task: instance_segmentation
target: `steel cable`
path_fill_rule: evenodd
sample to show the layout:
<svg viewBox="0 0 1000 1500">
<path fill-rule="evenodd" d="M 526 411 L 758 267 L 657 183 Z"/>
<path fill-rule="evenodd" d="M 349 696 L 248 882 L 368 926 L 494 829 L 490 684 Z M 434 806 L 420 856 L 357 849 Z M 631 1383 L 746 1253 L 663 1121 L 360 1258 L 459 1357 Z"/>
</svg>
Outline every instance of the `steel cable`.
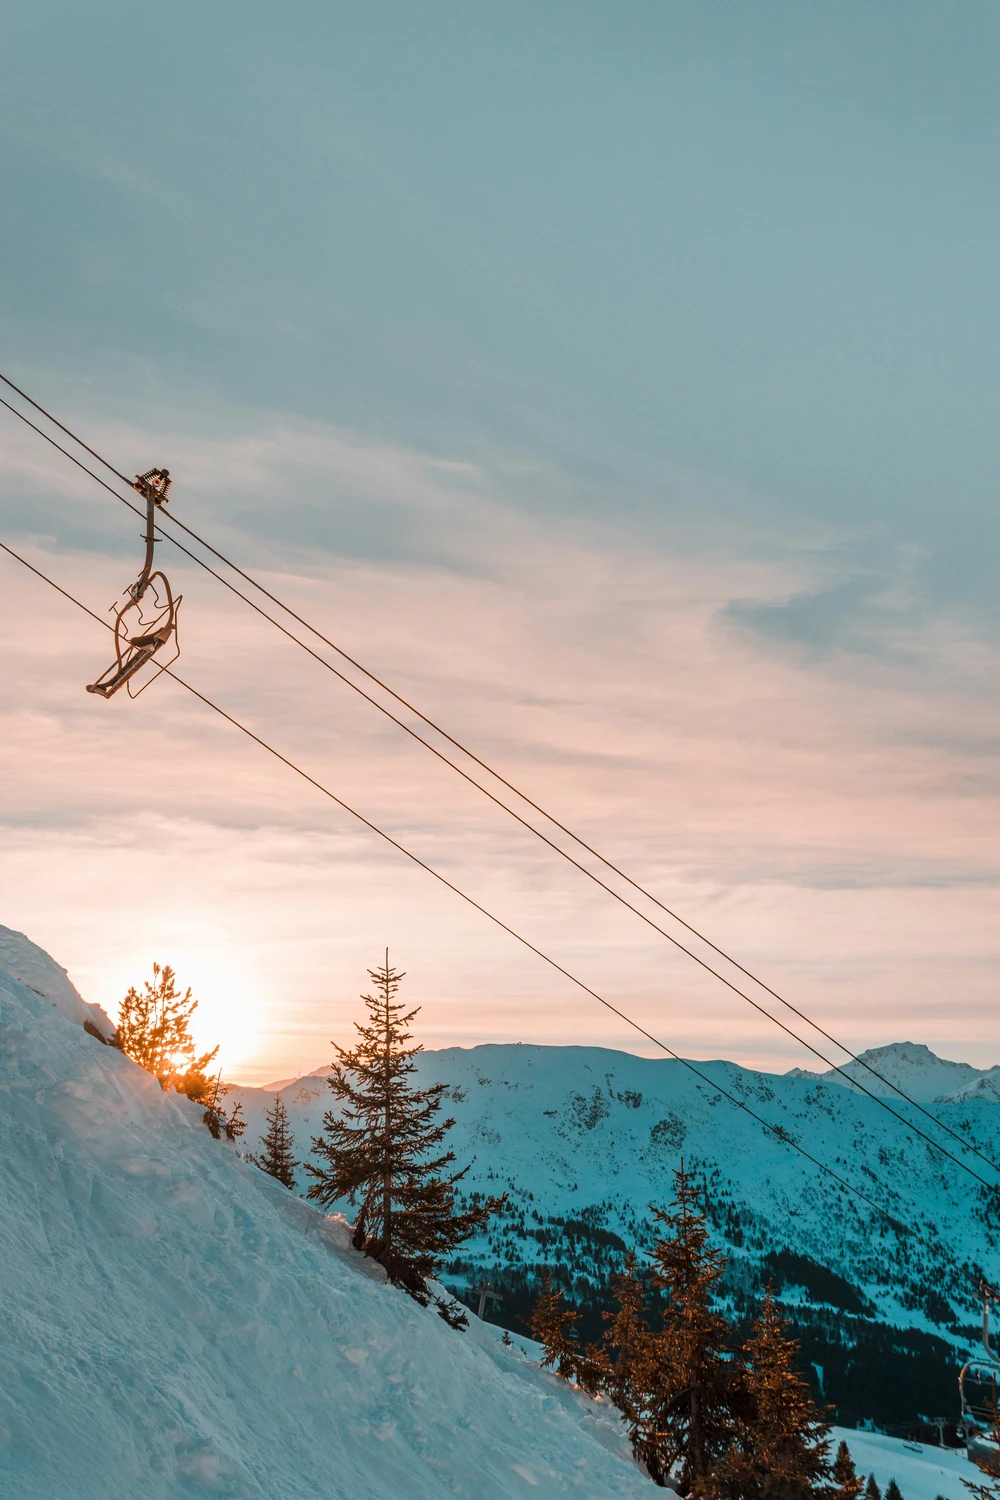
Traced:
<svg viewBox="0 0 1000 1500">
<path fill-rule="evenodd" d="M 167 666 L 161 670 L 191 695 L 372 832 L 573 984 L 684 1068 L 715 1093 L 748 1115 L 768 1134 L 803 1157 L 808 1162 L 887 1221 L 895 1233 L 909 1235 L 928 1250 L 956 1268 L 946 1249 L 912 1228 L 799 1144 L 785 1127 L 772 1124 L 649 1031 L 433 867 L 335 793 Z M 114 627 L 10 546 L 0 540 L 0 549 L 105 629 L 112 632 Z"/>
<path fill-rule="evenodd" d="M 418 718 L 562 832 L 776 1000 L 970 1153 L 1000 1174 L 1000 1165 L 800 1010 L 576 834 L 364 666 L 169 511 L 161 511 L 159 516 L 175 525 Z M 800 1045 L 932 1146 L 939 1150 L 988 1187 L 988 1183 L 879 1096 L 788 1026 L 651 918 L 439 750 L 309 646 L 160 526 L 161 535 L 355 692 L 585 876 Z M 141 511 L 2 397 L 0 403 L 121 502 L 141 516 Z M 1 380 L 126 484 L 132 484 L 118 469 L 0 372 Z"/>
</svg>

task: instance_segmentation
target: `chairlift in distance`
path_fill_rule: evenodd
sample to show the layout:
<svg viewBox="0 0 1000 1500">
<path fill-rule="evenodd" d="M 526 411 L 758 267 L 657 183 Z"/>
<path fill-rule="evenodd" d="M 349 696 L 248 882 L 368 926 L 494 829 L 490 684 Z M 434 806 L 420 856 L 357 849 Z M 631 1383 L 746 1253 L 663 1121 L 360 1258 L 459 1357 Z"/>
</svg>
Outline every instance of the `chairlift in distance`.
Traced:
<svg viewBox="0 0 1000 1500">
<path fill-rule="evenodd" d="M 113 603 L 109 610 L 115 614 L 115 661 L 96 681 L 86 686 L 86 691 L 109 699 L 124 685 L 134 699 L 168 666 L 180 656 L 177 641 L 177 616 L 182 596 L 174 598 L 169 582 L 161 570 L 153 568 L 156 512 L 166 502 L 172 482 L 167 469 L 154 468 L 136 477 L 132 486 L 147 502 L 144 563 L 138 579 L 125 590 L 125 604 Z M 175 648 L 173 656 L 159 664 L 159 669 L 136 688 L 132 687 L 134 676 L 172 640 Z"/>
<path fill-rule="evenodd" d="M 1000 1451 L 992 1435 L 1000 1415 L 1000 1360 L 990 1344 L 989 1315 L 991 1305 L 1000 1306 L 1000 1289 L 983 1280 L 978 1288 L 983 1301 L 982 1354 L 973 1356 L 962 1368 L 958 1380 L 961 1403 L 961 1415 L 970 1459 L 981 1463 L 992 1472 L 1000 1475 Z"/>
</svg>

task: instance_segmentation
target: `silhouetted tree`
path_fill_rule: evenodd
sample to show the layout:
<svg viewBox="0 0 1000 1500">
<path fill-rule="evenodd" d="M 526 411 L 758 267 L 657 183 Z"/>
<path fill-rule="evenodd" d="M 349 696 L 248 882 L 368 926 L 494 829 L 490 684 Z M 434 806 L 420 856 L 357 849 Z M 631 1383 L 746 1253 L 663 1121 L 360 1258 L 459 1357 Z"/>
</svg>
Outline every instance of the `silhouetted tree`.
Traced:
<svg viewBox="0 0 1000 1500">
<path fill-rule="evenodd" d="M 885 1492 L 885 1500 L 903 1500 L 902 1494 L 894 1478 L 891 1478 Z"/>
<path fill-rule="evenodd" d="M 853 1459 L 846 1441 L 842 1440 L 839 1445 L 832 1468 L 833 1492 L 833 1500 L 856 1500 L 861 1494 L 864 1481 L 857 1474 Z"/>
<path fill-rule="evenodd" d="M 276 1093 L 274 1104 L 266 1114 L 266 1133 L 259 1138 L 263 1149 L 261 1153 L 250 1158 L 257 1166 L 290 1189 L 295 1188 L 295 1169 L 298 1164 L 293 1157 L 294 1139 L 289 1120 L 287 1109 L 280 1093 Z"/>
<path fill-rule="evenodd" d="M 713 1291 L 726 1265 L 722 1255 L 709 1247 L 705 1216 L 698 1209 L 694 1178 L 682 1165 L 674 1174 L 674 1200 L 672 1210 L 652 1209 L 654 1218 L 666 1233 L 655 1243 L 651 1255 L 654 1284 L 666 1293 L 661 1329 L 645 1341 L 646 1353 L 640 1378 L 647 1395 L 634 1446 L 656 1482 L 662 1485 L 673 1470 L 681 1495 L 696 1494 L 731 1441 L 731 1367 L 726 1348 L 729 1325 L 713 1308 Z"/>
<path fill-rule="evenodd" d="M 141 991 L 131 986 L 120 1006 L 118 1029 L 112 1043 L 157 1078 L 164 1089 L 172 1088 L 200 1101 L 208 1087 L 206 1070 L 217 1054 L 218 1047 L 198 1056 L 190 1031 L 191 1018 L 198 1005 L 189 986 L 183 995 L 178 990 L 173 968 L 153 963 L 153 979 L 144 981 Z"/>
<path fill-rule="evenodd" d="M 881 1490 L 877 1482 L 873 1473 L 868 1476 L 867 1483 L 864 1492 L 863 1500 L 882 1500 Z"/>
<path fill-rule="evenodd" d="M 239 1101 L 227 1112 L 222 1102 L 230 1087 L 222 1083 L 221 1077 L 217 1076 L 208 1083 L 207 1089 L 196 1096 L 197 1102 L 205 1104 L 203 1120 L 215 1140 L 223 1137 L 231 1141 L 238 1139 L 246 1130 L 247 1124 L 242 1115 L 242 1107 Z"/>
<path fill-rule="evenodd" d="M 992 1467 L 988 1466 L 989 1462 L 977 1458 L 973 1460 L 982 1471 L 989 1476 L 991 1482 L 985 1483 L 962 1480 L 965 1486 L 976 1500 L 1000 1500 L 1000 1469 L 991 1454 Z M 993 1411 L 989 1435 L 1000 1453 L 1000 1412 Z"/>
<path fill-rule="evenodd" d="M 798 1345 L 786 1335 L 787 1324 L 779 1316 L 769 1289 L 752 1334 L 742 1349 L 741 1399 L 735 1406 L 731 1444 L 713 1468 L 704 1492 L 714 1500 L 807 1500 L 808 1496 L 832 1494 L 823 1482 L 831 1475 L 827 1435 L 830 1429 L 815 1406 L 805 1381 L 793 1367 Z"/>
<path fill-rule="evenodd" d="M 599 1367 L 588 1350 L 582 1348 L 572 1335 L 579 1316 L 576 1310 L 567 1305 L 563 1293 L 553 1288 L 550 1274 L 546 1271 L 542 1276 L 542 1290 L 535 1307 L 530 1324 L 533 1336 L 543 1347 L 543 1356 L 540 1363 L 543 1368 L 553 1368 L 557 1374 L 568 1380 L 575 1379 L 582 1388 L 594 1393 L 601 1383 Z"/>
<path fill-rule="evenodd" d="M 602 1337 L 598 1357 L 602 1374 L 602 1388 L 622 1413 L 633 1439 L 641 1423 L 646 1401 L 643 1374 L 647 1361 L 647 1343 L 649 1335 L 646 1290 L 639 1275 L 636 1255 L 634 1250 L 625 1253 L 622 1272 L 613 1277 L 611 1283 L 612 1293 L 618 1305 L 618 1311 L 602 1314 L 607 1325 Z"/>
<path fill-rule="evenodd" d="M 338 1058 L 327 1081 L 343 1112 L 327 1111 L 322 1135 L 312 1142 L 321 1164 L 308 1163 L 306 1169 L 315 1179 L 307 1196 L 329 1207 L 343 1199 L 358 1207 L 353 1244 L 383 1265 L 390 1279 L 425 1305 L 431 1296 L 426 1283 L 449 1253 L 483 1226 L 505 1200 L 495 1197 L 462 1212 L 456 1203 L 455 1186 L 468 1171 L 448 1172 L 455 1159 L 453 1151 L 437 1151 L 455 1120 L 438 1120 L 445 1083 L 418 1090 L 411 1081 L 420 1045 L 408 1045 L 413 1038 L 407 1029 L 418 1011 L 407 1012 L 395 998 L 404 975 L 390 967 L 387 952 L 384 966 L 369 972 L 377 994 L 362 996 L 368 1011 L 367 1023 L 355 1023 L 358 1039 L 352 1050 L 335 1046 Z M 465 1315 L 435 1300 L 442 1317 L 460 1327 Z"/>
</svg>

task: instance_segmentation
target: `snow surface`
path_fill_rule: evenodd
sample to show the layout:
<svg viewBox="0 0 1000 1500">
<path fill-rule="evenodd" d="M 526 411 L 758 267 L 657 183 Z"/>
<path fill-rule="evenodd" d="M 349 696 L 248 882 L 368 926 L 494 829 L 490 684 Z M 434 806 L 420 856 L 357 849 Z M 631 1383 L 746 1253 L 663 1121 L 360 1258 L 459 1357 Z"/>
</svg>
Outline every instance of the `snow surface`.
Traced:
<svg viewBox="0 0 1000 1500">
<path fill-rule="evenodd" d="M 3 928 L 0 932 L 0 1253 L 5 1271 L 0 1306 L 0 1492 L 6 1500 L 170 1500 L 190 1496 L 230 1496 L 245 1500 L 435 1500 L 447 1494 L 487 1500 L 522 1496 L 639 1497 L 654 1488 L 633 1464 L 612 1407 L 581 1396 L 475 1322 L 464 1336 L 382 1281 L 380 1271 L 350 1250 L 343 1221 L 316 1211 L 208 1136 L 197 1109 L 81 1029 L 87 1008 L 55 964 L 25 939 Z"/>
<path fill-rule="evenodd" d="M 980 1471 L 968 1461 L 964 1451 L 919 1444 L 878 1433 L 833 1427 L 829 1435 L 829 1452 L 833 1457 L 842 1439 L 847 1442 L 860 1477 L 873 1473 L 883 1494 L 891 1479 L 895 1478 L 905 1500 L 969 1500 L 962 1480 L 983 1480 Z M 537 1358 L 542 1346 L 515 1333 L 516 1344 Z M 494 1329 L 494 1336 L 500 1336 L 500 1329 Z M 479 1330 L 490 1326 L 478 1324 Z"/>
<path fill-rule="evenodd" d="M 963 1450 L 952 1450 L 904 1442 L 899 1439 L 866 1432 L 834 1428 L 832 1434 L 832 1453 L 842 1437 L 847 1442 L 859 1474 L 874 1472 L 883 1495 L 890 1479 L 895 1478 L 905 1500 L 970 1500 L 962 1480 L 983 1481 L 984 1477 L 967 1459 Z"/>
<path fill-rule="evenodd" d="M 115 1027 L 101 1007 L 85 1003 L 63 969 L 42 949 L 21 933 L 0 925 L 0 970 L 54 1004 L 67 1019 L 81 1025 L 88 1019 L 108 1038 L 114 1033 Z"/>
</svg>

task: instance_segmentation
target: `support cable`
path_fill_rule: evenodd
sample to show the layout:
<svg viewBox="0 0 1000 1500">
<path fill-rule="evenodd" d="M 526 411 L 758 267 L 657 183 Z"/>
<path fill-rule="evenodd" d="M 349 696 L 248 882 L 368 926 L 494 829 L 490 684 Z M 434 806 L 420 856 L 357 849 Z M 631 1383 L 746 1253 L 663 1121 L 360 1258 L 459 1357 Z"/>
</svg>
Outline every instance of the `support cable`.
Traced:
<svg viewBox="0 0 1000 1500">
<path fill-rule="evenodd" d="M 933 1254 L 953 1264 L 945 1247 L 925 1238 L 799 1144 L 783 1126 L 771 1124 L 738 1098 L 616 1006 L 384 830 L 180 676 L 170 668 L 163 668 L 163 673 L 282 764 L 503 931 L 700 1080 L 707 1087 L 752 1118 L 768 1134 L 790 1148 L 886 1220 L 896 1233 L 902 1232 L 913 1237 Z M 112 632 L 114 627 L 3 541 L 0 549 L 104 628 Z"/>
<path fill-rule="evenodd" d="M 364 666 L 170 512 L 160 513 L 428 726 L 562 832 L 813 1029 L 970 1153 L 1000 1174 L 1000 1165 L 786 999 L 595 849 Z M 971 1171 L 892 1106 L 771 1013 L 534 825 L 483 785 L 274 618 L 161 526 L 161 535 L 340 680 L 570 864 L 758 1012 L 858 1090 L 868 1096 L 933 1147 Z M 2 397 L 1 404 L 121 502 L 141 516 L 141 511 Z M 0 372 L 0 379 L 125 483 L 130 484 L 125 475 Z"/>
</svg>

